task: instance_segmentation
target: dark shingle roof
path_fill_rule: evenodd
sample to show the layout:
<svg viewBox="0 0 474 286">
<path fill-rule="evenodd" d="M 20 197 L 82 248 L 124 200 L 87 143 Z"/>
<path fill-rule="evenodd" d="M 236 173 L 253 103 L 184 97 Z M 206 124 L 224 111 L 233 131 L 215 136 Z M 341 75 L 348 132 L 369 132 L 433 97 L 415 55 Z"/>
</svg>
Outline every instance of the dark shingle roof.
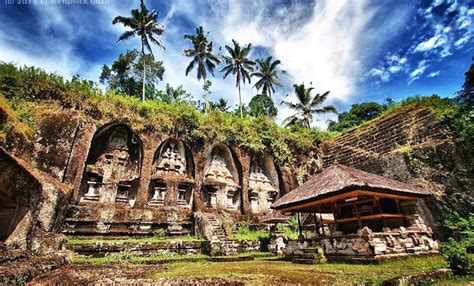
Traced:
<svg viewBox="0 0 474 286">
<path fill-rule="evenodd" d="M 430 194 L 424 189 L 417 186 L 401 182 L 359 170 L 352 167 L 336 164 L 314 176 L 299 187 L 277 200 L 271 207 L 275 209 L 283 209 L 290 206 L 296 205 L 300 203 L 312 201 L 328 197 L 334 193 L 346 190 L 348 191 L 360 187 L 365 190 L 375 190 L 379 192 L 384 192 L 401 195 L 406 195 L 420 197 Z"/>
</svg>

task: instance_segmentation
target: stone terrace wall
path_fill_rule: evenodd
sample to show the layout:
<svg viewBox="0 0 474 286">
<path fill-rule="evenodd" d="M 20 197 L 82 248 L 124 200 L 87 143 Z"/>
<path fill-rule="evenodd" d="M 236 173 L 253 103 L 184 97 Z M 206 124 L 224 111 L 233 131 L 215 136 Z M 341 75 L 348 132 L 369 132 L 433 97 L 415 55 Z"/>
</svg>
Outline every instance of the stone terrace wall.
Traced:
<svg viewBox="0 0 474 286">
<path fill-rule="evenodd" d="M 437 119 L 433 111 L 428 108 L 415 108 L 408 110 L 398 111 L 366 125 L 342 135 L 334 140 L 323 144 L 323 169 L 335 163 L 352 166 L 362 170 L 404 182 L 420 185 L 431 192 L 432 196 L 420 201 L 419 206 L 419 211 L 428 226 L 432 227 L 437 238 L 442 238 L 443 234 L 441 226 L 444 214 L 443 207 L 447 205 L 452 209 L 466 209 L 472 206 L 474 183 L 472 177 L 468 172 L 467 162 L 460 152 L 454 135 L 447 125 Z"/>
<path fill-rule="evenodd" d="M 327 144 L 323 145 L 324 155 L 323 159 L 324 167 L 330 166 L 334 163 L 338 163 L 346 165 L 358 165 L 371 158 L 377 158 L 383 154 L 405 147 L 412 147 L 416 145 L 435 140 L 441 140 L 452 139 L 452 135 L 448 128 L 440 123 L 429 108 L 421 108 L 402 112 L 398 112 L 366 126 L 347 133 L 339 137 L 335 140 Z"/>
</svg>

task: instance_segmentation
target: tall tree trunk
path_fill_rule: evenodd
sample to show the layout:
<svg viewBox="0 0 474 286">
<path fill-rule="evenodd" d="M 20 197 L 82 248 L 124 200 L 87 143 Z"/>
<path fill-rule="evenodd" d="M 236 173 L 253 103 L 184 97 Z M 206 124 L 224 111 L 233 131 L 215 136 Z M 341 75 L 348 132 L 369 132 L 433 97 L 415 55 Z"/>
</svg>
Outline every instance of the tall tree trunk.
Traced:
<svg viewBox="0 0 474 286">
<path fill-rule="evenodd" d="M 241 96 L 241 92 L 240 83 L 238 84 L 239 96 L 240 112 L 241 118 L 243 118 L 243 110 Z"/>
<path fill-rule="evenodd" d="M 205 95 L 205 114 L 208 114 L 209 112 L 209 103 L 208 92 L 207 90 L 203 91 L 205 92 L 204 97 Z"/>
<path fill-rule="evenodd" d="M 146 75 L 145 58 L 144 48 L 143 39 L 141 44 L 142 50 L 142 61 L 143 67 L 142 84 L 142 101 L 145 101 L 145 83 Z"/>
</svg>

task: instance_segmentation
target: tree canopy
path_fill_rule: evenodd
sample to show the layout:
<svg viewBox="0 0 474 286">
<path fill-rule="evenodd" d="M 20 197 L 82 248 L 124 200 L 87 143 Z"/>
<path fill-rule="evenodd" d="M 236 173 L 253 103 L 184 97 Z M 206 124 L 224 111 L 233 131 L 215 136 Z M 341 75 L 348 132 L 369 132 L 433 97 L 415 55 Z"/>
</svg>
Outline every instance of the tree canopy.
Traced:
<svg viewBox="0 0 474 286">
<path fill-rule="evenodd" d="M 387 108 L 385 105 L 381 105 L 375 102 L 366 102 L 358 104 L 353 104 L 349 112 L 338 113 L 338 121 L 330 121 L 328 128 L 331 131 L 343 131 L 359 125 L 380 115 Z"/>
</svg>

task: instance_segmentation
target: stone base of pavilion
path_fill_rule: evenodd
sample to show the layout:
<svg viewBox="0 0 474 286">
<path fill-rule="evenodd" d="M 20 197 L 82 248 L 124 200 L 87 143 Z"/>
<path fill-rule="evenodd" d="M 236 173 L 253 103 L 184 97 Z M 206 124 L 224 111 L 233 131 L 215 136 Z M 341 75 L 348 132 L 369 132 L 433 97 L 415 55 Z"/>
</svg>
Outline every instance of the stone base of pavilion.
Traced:
<svg viewBox="0 0 474 286">
<path fill-rule="evenodd" d="M 418 216 L 414 216 L 415 223 L 409 227 L 401 227 L 393 229 L 387 228 L 383 228 L 383 232 L 373 232 L 370 228 L 366 227 L 361 229 L 355 234 L 343 234 L 340 232 L 335 232 L 330 235 L 316 235 L 315 237 L 289 241 L 284 251 L 286 256 L 292 258 L 299 257 L 304 258 L 308 252 L 307 249 L 313 249 L 321 247 L 326 258 L 331 261 L 346 260 L 363 262 L 378 261 L 388 259 L 417 255 L 430 255 L 439 253 L 439 244 L 433 237 L 431 229 L 427 227 Z"/>
</svg>

